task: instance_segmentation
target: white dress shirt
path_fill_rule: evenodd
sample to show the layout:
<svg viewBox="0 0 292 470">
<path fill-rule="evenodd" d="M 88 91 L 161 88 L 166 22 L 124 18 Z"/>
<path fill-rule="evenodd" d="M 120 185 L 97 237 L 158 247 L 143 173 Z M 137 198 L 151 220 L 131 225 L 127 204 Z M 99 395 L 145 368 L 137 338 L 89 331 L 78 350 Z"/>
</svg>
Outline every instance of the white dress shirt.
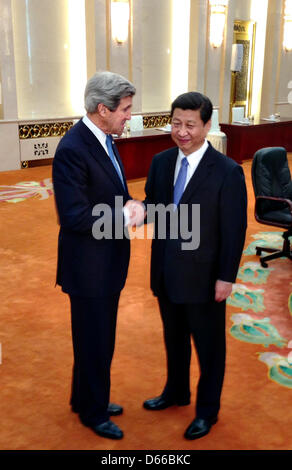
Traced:
<svg viewBox="0 0 292 470">
<path fill-rule="evenodd" d="M 199 149 L 187 156 L 179 149 L 174 176 L 174 184 L 175 184 L 181 165 L 181 163 L 182 159 L 186 157 L 188 161 L 187 174 L 186 180 L 184 188 L 185 189 L 187 185 L 194 173 L 201 160 L 209 145 L 207 140 L 206 138 L 203 144 Z"/>
<path fill-rule="evenodd" d="M 89 128 L 98 140 L 103 147 L 107 154 L 108 155 L 109 155 L 108 150 L 106 143 L 106 134 L 99 128 L 89 119 L 87 115 L 85 115 L 82 119 L 83 123 Z M 124 226 L 128 225 L 130 218 L 129 209 L 126 207 L 123 208 L 124 218 Z M 117 163 L 118 168 L 120 168 L 118 162 Z"/>
<path fill-rule="evenodd" d="M 85 115 L 82 119 L 83 123 L 89 128 L 101 144 L 105 150 L 108 155 L 108 150 L 106 144 L 106 134 L 99 128 L 89 119 L 87 115 Z"/>
<path fill-rule="evenodd" d="M 108 155 L 109 155 L 108 149 L 106 143 L 106 139 L 107 135 L 90 120 L 87 115 L 85 115 L 82 120 L 83 122 L 93 133 L 103 147 Z M 120 175 L 121 180 L 123 180 L 122 173 L 119 164 L 114 154 L 115 161 Z"/>
</svg>

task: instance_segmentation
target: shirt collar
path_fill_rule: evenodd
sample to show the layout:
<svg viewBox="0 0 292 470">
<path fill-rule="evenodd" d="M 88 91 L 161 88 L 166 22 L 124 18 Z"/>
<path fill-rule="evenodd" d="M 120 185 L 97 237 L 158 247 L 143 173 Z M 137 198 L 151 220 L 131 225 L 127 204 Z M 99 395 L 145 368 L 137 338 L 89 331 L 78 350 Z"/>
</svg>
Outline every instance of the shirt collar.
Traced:
<svg viewBox="0 0 292 470">
<path fill-rule="evenodd" d="M 179 149 L 179 154 L 180 161 L 185 157 L 187 157 L 189 165 L 192 169 L 192 167 L 196 167 L 199 161 L 200 161 L 207 149 L 209 144 L 208 143 L 207 139 L 205 139 L 203 144 L 199 149 L 187 156 Z"/>
<path fill-rule="evenodd" d="M 85 115 L 82 119 L 83 123 L 92 131 L 95 136 L 102 144 L 104 147 L 106 144 L 106 134 L 99 128 L 89 119 L 87 115 Z"/>
</svg>

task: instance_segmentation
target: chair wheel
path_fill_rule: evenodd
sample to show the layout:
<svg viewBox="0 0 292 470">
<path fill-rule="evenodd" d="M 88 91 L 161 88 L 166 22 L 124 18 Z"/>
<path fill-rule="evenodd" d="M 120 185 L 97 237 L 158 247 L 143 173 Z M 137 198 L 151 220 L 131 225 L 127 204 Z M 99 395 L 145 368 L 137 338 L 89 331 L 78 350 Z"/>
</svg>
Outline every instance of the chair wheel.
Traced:
<svg viewBox="0 0 292 470">
<path fill-rule="evenodd" d="M 256 255 L 259 256 L 261 255 L 262 250 L 260 248 L 256 248 Z"/>
<path fill-rule="evenodd" d="M 268 266 L 268 264 L 266 262 L 262 261 L 260 261 L 262 267 L 267 268 Z"/>
</svg>

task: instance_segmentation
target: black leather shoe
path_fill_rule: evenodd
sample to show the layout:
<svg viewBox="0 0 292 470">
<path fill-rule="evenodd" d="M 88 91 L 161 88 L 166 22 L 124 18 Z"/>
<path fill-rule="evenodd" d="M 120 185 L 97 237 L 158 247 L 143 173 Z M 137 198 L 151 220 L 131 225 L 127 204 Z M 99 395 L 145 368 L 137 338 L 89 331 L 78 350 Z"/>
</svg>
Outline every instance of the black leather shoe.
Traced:
<svg viewBox="0 0 292 470">
<path fill-rule="evenodd" d="M 122 439 L 123 437 L 123 433 L 121 429 L 114 423 L 109 420 L 105 422 L 98 425 L 89 426 L 94 432 L 100 436 L 111 439 Z"/>
<path fill-rule="evenodd" d="M 152 410 L 154 411 L 158 410 L 162 410 L 174 405 L 183 406 L 187 405 L 191 402 L 188 400 L 176 402 L 171 400 L 164 399 L 162 396 L 159 396 L 154 398 L 147 400 L 143 403 L 143 407 L 148 410 Z"/>
<path fill-rule="evenodd" d="M 212 426 L 212 425 L 216 423 L 218 419 L 217 416 L 216 417 L 208 419 L 196 418 L 194 419 L 185 432 L 184 437 L 187 439 L 192 440 L 200 438 L 208 434 Z"/>
<path fill-rule="evenodd" d="M 108 412 L 110 416 L 117 416 L 122 414 L 123 413 L 123 409 L 120 405 L 113 403 L 109 403 L 108 408 Z"/>
<path fill-rule="evenodd" d="M 107 410 L 110 416 L 117 416 L 122 414 L 123 412 L 123 408 L 119 405 L 113 403 L 109 403 L 108 408 L 108 410 Z M 76 407 L 72 406 L 72 411 L 76 413 L 79 413 L 79 411 Z"/>
</svg>

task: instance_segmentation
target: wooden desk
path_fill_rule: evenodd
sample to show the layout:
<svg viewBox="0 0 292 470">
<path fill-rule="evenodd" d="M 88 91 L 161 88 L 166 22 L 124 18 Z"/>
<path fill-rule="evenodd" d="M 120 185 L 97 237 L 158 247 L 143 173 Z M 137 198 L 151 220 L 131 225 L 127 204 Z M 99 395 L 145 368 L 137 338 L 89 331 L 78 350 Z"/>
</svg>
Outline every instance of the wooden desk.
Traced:
<svg viewBox="0 0 292 470">
<path fill-rule="evenodd" d="M 147 176 L 153 156 L 158 153 L 164 150 L 175 146 L 174 142 L 172 141 L 170 133 L 165 132 L 153 129 L 147 129 L 140 132 L 132 132 L 130 136 L 126 137 L 118 137 L 114 139 L 117 145 L 124 167 L 127 180 L 141 178 L 143 178 Z"/>
<path fill-rule="evenodd" d="M 247 159 L 252 159 L 255 152 L 259 149 L 265 147 L 280 146 L 286 148 L 287 152 L 292 152 L 292 118 L 281 118 L 281 120 L 274 122 L 261 120 L 257 123 L 248 125 L 220 123 L 221 131 L 227 135 L 227 155 L 239 163 Z"/>
</svg>

